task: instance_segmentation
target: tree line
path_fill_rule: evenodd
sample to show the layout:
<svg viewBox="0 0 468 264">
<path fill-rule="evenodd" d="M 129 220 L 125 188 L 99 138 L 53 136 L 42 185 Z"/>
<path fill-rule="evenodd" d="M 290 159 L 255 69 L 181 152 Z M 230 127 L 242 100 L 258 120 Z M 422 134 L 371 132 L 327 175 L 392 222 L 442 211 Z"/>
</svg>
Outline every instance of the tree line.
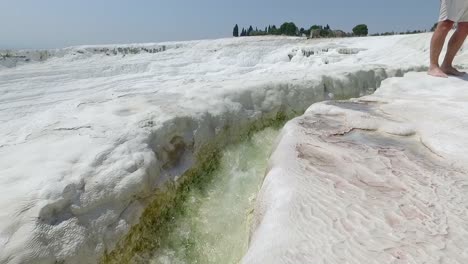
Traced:
<svg viewBox="0 0 468 264">
<path fill-rule="evenodd" d="M 425 33 L 428 31 L 426 30 L 408 30 L 404 32 L 396 32 L 394 31 L 390 32 L 376 33 L 369 35 L 372 36 L 381 36 L 398 35 L 403 35 L 414 34 Z"/>
<path fill-rule="evenodd" d="M 332 30 L 328 23 L 326 26 L 318 25 L 314 25 L 306 29 L 302 27 L 300 28 L 296 26 L 293 22 L 284 22 L 281 26 L 277 27 L 276 25 L 269 25 L 263 29 L 258 29 L 258 27 L 249 26 L 247 29 L 245 28 L 240 29 L 237 23 L 234 27 L 233 32 L 233 37 L 259 36 L 266 35 L 277 35 L 296 36 L 335 37 L 337 34 L 342 37 L 349 36 L 368 36 L 368 29 L 367 25 L 363 24 L 358 25 L 354 27 L 352 33 L 347 33 L 341 30 Z"/>
<path fill-rule="evenodd" d="M 356 25 L 352 30 L 352 32 L 345 32 L 341 30 L 334 30 L 327 24 L 326 26 L 318 25 L 313 25 L 307 29 L 303 28 L 299 28 L 292 22 L 285 22 L 280 27 L 276 27 L 276 25 L 269 25 L 263 29 L 260 29 L 256 27 L 250 26 L 247 29 L 245 28 L 240 29 L 237 23 L 234 27 L 233 32 L 234 37 L 260 36 L 265 35 L 275 35 L 298 36 L 306 36 L 312 38 L 346 37 L 359 36 L 365 36 L 369 35 L 368 25 L 364 24 Z M 409 30 L 405 32 L 388 32 L 371 34 L 371 36 L 378 36 L 410 34 L 414 34 L 426 32 L 426 30 Z M 433 31 L 435 26 L 430 30 Z"/>
</svg>

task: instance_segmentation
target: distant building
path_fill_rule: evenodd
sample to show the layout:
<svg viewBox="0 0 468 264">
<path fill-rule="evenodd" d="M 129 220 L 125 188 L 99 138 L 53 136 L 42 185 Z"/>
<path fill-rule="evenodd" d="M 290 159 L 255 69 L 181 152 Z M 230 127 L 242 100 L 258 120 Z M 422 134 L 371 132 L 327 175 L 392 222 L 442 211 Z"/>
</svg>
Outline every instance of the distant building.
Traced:
<svg viewBox="0 0 468 264">
<path fill-rule="evenodd" d="M 315 30 L 311 30 L 310 37 L 311 38 L 321 38 L 320 31 L 321 33 L 321 29 L 313 29 Z"/>
</svg>

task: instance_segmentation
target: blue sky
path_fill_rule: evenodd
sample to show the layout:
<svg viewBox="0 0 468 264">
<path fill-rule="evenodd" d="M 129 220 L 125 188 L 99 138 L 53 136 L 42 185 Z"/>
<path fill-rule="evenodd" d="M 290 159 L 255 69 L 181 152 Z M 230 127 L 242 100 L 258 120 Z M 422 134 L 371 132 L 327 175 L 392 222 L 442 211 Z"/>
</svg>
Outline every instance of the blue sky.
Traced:
<svg viewBox="0 0 468 264">
<path fill-rule="evenodd" d="M 212 0 L 6 0 L 0 0 L 0 48 L 47 48 L 86 44 L 130 43 L 139 42 L 155 42 L 171 40 L 183 40 L 230 37 L 234 24 L 247 27 L 251 25 L 263 28 L 269 24 L 279 25 L 286 21 L 293 21 L 300 27 L 306 28 L 314 24 L 329 24 L 332 28 L 350 31 L 355 24 L 367 23 L 371 32 L 396 31 L 405 31 L 409 29 L 429 29 L 438 17 L 439 0 L 289 0 L 240 0 L 234 1 Z"/>
</svg>

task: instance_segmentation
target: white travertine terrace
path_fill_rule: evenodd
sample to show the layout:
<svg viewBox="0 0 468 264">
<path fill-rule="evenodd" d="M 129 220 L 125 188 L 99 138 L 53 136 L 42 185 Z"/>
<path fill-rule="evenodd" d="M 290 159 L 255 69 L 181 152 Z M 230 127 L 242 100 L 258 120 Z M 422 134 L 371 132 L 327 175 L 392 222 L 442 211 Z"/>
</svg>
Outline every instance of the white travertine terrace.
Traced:
<svg viewBox="0 0 468 264">
<path fill-rule="evenodd" d="M 73 47 L 62 50 L 21 52 L 0 62 L 0 251 L 0 263 L 95 263 L 105 250 L 111 251 L 117 242 L 137 223 L 152 194 L 165 183 L 175 180 L 194 165 L 196 155 L 201 147 L 223 133 L 230 136 L 217 143 L 224 145 L 241 137 L 241 133 L 261 120 L 272 119 L 278 114 L 290 116 L 301 114 L 313 103 L 324 100 L 357 97 L 371 93 L 388 77 L 401 76 L 402 72 L 421 69 L 427 62 L 430 34 L 401 36 L 312 40 L 282 37 L 259 37 L 170 43 Z M 454 153 L 450 149 L 437 149 L 442 145 L 425 137 L 425 144 L 435 151 Z M 465 50 L 457 59 L 456 64 L 466 62 L 467 54 Z M 437 129 L 440 124 L 427 123 Z M 281 191 L 275 199 L 282 199 Z"/>
<path fill-rule="evenodd" d="M 347 101 L 325 102 L 312 105 L 304 115 L 289 122 L 283 130 L 277 147 L 270 161 L 269 171 L 258 198 L 253 232 L 249 251 L 244 259 L 244 263 L 461 263 L 468 263 L 468 75 L 462 78 L 437 79 L 422 73 L 409 73 L 403 78 L 388 78 L 373 95 Z"/>
</svg>

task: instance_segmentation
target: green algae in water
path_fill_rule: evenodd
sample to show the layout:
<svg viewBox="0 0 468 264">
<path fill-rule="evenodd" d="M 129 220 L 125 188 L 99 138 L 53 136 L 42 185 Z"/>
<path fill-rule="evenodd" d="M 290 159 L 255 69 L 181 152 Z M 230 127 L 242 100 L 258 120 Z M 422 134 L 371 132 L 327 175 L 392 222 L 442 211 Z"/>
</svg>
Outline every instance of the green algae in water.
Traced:
<svg viewBox="0 0 468 264">
<path fill-rule="evenodd" d="M 254 205 L 255 199 L 263 180 L 268 159 L 279 131 L 270 128 L 255 134 L 249 139 L 239 144 L 228 147 L 223 153 L 219 167 L 210 178 L 209 182 L 200 187 L 191 189 L 182 207 L 181 213 L 173 218 L 169 224 L 173 225 L 171 232 L 165 238 L 159 238 L 161 242 L 159 249 L 154 253 L 150 263 L 156 264 L 221 263 L 238 263 L 247 250 L 250 227 L 249 218 Z"/>
</svg>

